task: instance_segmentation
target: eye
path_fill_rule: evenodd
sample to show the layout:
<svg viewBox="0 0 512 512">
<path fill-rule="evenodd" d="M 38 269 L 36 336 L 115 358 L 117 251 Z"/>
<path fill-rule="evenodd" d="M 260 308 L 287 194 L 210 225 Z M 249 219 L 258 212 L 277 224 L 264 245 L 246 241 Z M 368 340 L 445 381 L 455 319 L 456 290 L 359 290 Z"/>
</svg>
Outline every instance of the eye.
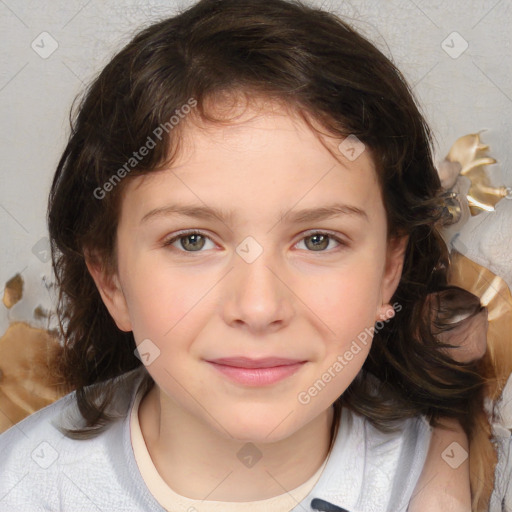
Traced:
<svg viewBox="0 0 512 512">
<path fill-rule="evenodd" d="M 340 246 L 348 246 L 347 242 L 334 235 L 330 233 L 317 231 L 318 232 L 311 232 L 304 237 L 299 243 L 305 240 L 305 245 L 308 249 L 312 249 L 308 252 L 332 252 L 330 251 L 324 251 L 329 245 L 330 241 L 334 241 Z"/>
<path fill-rule="evenodd" d="M 182 232 L 170 238 L 165 240 L 163 243 L 164 246 L 172 246 L 175 242 L 179 242 L 179 246 L 181 246 L 181 250 L 179 247 L 174 247 L 183 252 L 201 252 L 201 250 L 205 245 L 205 241 L 207 240 L 211 241 L 209 237 L 202 233 L 198 231 L 190 231 L 188 232 Z"/>
<path fill-rule="evenodd" d="M 182 252 L 201 252 L 208 240 L 213 243 L 209 237 L 200 231 L 190 231 L 179 233 L 164 241 L 163 246 L 172 246 Z M 332 252 L 324 250 L 329 247 L 330 242 L 334 241 L 340 246 L 348 246 L 347 242 L 330 233 L 317 231 L 318 232 L 311 232 L 301 239 L 300 243 L 305 241 L 306 250 L 309 252 Z M 176 242 L 179 245 L 175 246 Z"/>
</svg>

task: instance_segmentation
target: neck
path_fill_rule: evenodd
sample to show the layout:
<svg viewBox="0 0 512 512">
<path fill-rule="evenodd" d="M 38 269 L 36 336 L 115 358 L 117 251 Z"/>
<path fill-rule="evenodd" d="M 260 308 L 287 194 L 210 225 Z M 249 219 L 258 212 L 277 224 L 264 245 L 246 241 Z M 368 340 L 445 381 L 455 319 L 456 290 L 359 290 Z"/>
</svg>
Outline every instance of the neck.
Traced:
<svg viewBox="0 0 512 512">
<path fill-rule="evenodd" d="M 249 442 L 228 438 L 197 419 L 171 400 L 154 385 L 141 401 L 139 408 L 140 427 L 150 455 L 158 472 L 169 487 L 178 494 L 192 499 L 234 502 L 248 502 L 272 498 L 298 487 L 310 478 L 321 466 L 328 454 L 333 412 L 332 406 L 306 425 L 285 439 L 271 443 L 257 443 L 253 452 L 262 458 L 252 466 L 250 457 L 245 464 L 238 457 L 238 452 Z M 246 452 L 249 457 L 253 454 L 250 449 Z"/>
</svg>

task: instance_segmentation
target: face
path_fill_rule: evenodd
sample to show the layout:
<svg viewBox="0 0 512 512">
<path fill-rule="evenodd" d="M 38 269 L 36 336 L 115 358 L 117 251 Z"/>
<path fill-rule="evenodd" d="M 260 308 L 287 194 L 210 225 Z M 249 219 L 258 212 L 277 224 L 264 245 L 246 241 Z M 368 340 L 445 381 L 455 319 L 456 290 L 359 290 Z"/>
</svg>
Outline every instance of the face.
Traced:
<svg viewBox="0 0 512 512">
<path fill-rule="evenodd" d="M 358 373 L 370 349 L 371 339 L 368 334 L 395 290 L 401 273 L 403 245 L 387 243 L 386 217 L 374 165 L 368 150 L 353 159 L 355 152 L 337 149 L 342 139 L 323 138 L 324 145 L 302 121 L 275 107 L 261 111 L 244 110 L 243 116 L 228 126 L 188 127 L 180 156 L 169 169 L 131 179 L 124 192 L 118 230 L 118 273 L 108 282 L 90 266 L 104 301 L 120 329 L 132 332 L 163 400 L 222 434 L 242 440 L 269 442 L 282 440 L 327 411 Z M 263 370 L 240 370 L 211 362 L 220 358 L 285 358 L 298 364 L 268 363 L 275 368 Z"/>
</svg>

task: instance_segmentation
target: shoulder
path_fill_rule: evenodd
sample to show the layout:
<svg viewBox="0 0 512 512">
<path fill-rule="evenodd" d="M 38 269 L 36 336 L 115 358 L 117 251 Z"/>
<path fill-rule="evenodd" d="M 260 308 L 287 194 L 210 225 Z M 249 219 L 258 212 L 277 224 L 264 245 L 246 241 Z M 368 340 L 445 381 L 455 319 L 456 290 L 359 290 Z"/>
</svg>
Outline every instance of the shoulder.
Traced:
<svg viewBox="0 0 512 512">
<path fill-rule="evenodd" d="M 46 494 L 46 489 L 52 488 L 52 482 L 57 480 L 56 468 L 66 464 L 85 452 L 82 442 L 66 438 L 56 427 L 56 423 L 74 404 L 74 393 L 70 393 L 61 399 L 29 416 L 0 435 L 0 494 L 3 498 L 0 504 L 0 511 L 12 509 L 24 506 L 28 509 L 36 504 L 51 506 L 56 506 Z"/>
<path fill-rule="evenodd" d="M 390 431 L 384 431 L 371 424 L 369 420 L 358 415 L 354 414 L 360 424 L 360 428 L 364 430 L 367 463 L 375 465 L 383 471 L 387 470 L 394 481 L 407 486 L 415 483 L 420 474 L 426 459 L 432 435 L 432 429 L 424 416 L 420 416 L 403 419 L 394 423 Z"/>
<path fill-rule="evenodd" d="M 375 495 L 373 499 L 378 500 L 379 495 L 389 497 L 390 508 L 401 502 L 405 510 L 422 472 L 427 457 L 433 430 L 425 416 L 419 415 L 410 417 L 400 418 L 388 423 L 386 429 L 377 427 L 365 416 L 352 412 L 350 416 L 353 425 L 352 429 L 364 444 L 363 461 L 366 467 L 365 484 L 370 487 Z M 375 377 L 368 375 L 368 384 L 370 391 L 377 396 L 381 391 L 382 383 Z"/>
<path fill-rule="evenodd" d="M 325 500 L 347 509 L 384 511 L 385 510 L 405 510 L 420 476 L 426 458 L 431 437 L 431 428 L 424 417 L 417 417 L 399 420 L 395 423 L 392 430 L 384 431 L 372 425 L 368 419 L 346 408 L 343 408 L 338 432 L 326 467 L 324 471 L 326 484 L 319 489 Z"/>
<path fill-rule="evenodd" d="M 5 470 L 6 466 L 10 463 L 15 467 L 19 461 L 20 466 L 27 466 L 19 460 L 18 454 L 22 451 L 27 451 L 30 453 L 38 447 L 37 441 L 45 441 L 49 445 L 50 443 L 62 445 L 67 443 L 55 426 L 55 421 L 59 419 L 68 410 L 74 405 L 74 392 L 63 397 L 57 401 L 37 411 L 11 427 L 0 435 L 0 454 L 2 455 L 0 465 L 0 473 Z"/>
<path fill-rule="evenodd" d="M 363 499 L 365 506 L 371 506 L 380 499 L 387 502 L 389 507 L 397 510 L 406 509 L 420 478 L 427 456 L 432 436 L 432 429 L 424 416 L 405 418 L 393 424 L 393 429 L 387 432 L 381 430 L 370 423 L 367 419 L 355 414 L 364 429 L 365 445 L 364 463 L 367 467 L 367 474 L 362 489 L 367 488 L 370 492 L 364 492 Z"/>
<path fill-rule="evenodd" d="M 132 389 L 125 389 L 119 396 L 125 398 L 121 408 L 116 403 L 116 411 L 122 413 L 99 434 L 89 439 L 80 440 L 67 437 L 59 428 L 64 427 L 75 427 L 83 426 L 76 402 L 76 393 L 72 392 L 50 405 L 29 416 L 0 435 L 0 511 L 9 510 L 33 509 L 36 504 L 43 509 L 62 509 L 65 500 L 77 499 L 85 481 L 89 479 L 97 483 L 99 488 L 112 482 L 112 474 L 115 470 L 115 460 L 121 458 L 126 449 L 123 431 L 126 427 L 127 397 Z"/>
</svg>

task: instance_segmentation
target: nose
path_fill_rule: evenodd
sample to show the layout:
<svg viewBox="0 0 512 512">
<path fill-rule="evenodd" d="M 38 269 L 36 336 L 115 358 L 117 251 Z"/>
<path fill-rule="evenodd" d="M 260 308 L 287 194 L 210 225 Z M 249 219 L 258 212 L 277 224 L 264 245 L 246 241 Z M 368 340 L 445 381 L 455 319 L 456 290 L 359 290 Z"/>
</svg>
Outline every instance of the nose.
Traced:
<svg viewBox="0 0 512 512">
<path fill-rule="evenodd" d="M 228 275 L 225 284 L 223 310 L 226 323 L 233 326 L 244 326 L 249 332 L 258 333 L 279 330 L 289 323 L 294 313 L 293 303 L 294 292 L 287 283 L 282 267 L 276 263 L 276 259 L 271 257 L 270 252 L 263 250 L 262 254 L 254 261 L 249 263 L 240 257 L 236 257 L 233 270 Z"/>
</svg>

